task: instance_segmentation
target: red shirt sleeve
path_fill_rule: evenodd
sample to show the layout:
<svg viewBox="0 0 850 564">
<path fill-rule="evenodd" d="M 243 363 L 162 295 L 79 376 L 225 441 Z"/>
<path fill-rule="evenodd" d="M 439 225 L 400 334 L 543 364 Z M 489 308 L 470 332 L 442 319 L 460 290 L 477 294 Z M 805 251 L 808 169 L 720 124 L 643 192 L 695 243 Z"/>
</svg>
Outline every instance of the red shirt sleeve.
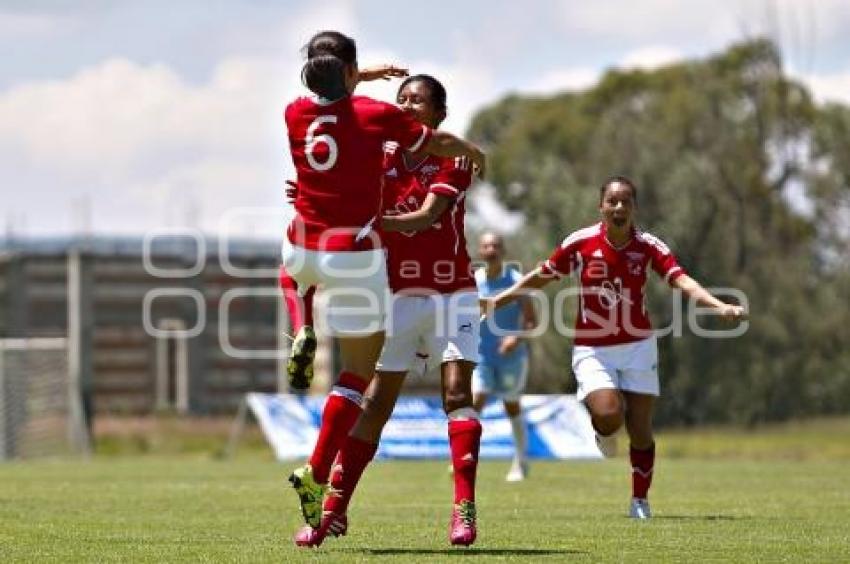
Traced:
<svg viewBox="0 0 850 564">
<path fill-rule="evenodd" d="M 463 192 L 469 188 L 472 182 L 472 166 L 470 161 L 464 157 L 458 157 L 454 158 L 446 158 L 442 160 L 441 167 L 437 173 L 429 186 L 429 192 L 455 199 Z"/>
<path fill-rule="evenodd" d="M 686 273 L 677 260 L 667 245 L 662 241 L 653 235 L 644 232 L 641 237 L 647 242 L 649 250 L 651 265 L 653 269 L 659 276 L 663 277 L 664 281 L 672 285 L 673 281 Z"/>
<path fill-rule="evenodd" d="M 429 142 L 433 131 L 428 127 L 418 122 L 409 114 L 390 104 L 382 104 L 381 121 L 387 133 L 386 138 L 395 140 L 404 149 L 414 152 L 419 150 Z"/>
<path fill-rule="evenodd" d="M 571 235 L 566 238 L 553 252 L 547 260 L 540 264 L 543 274 L 552 275 L 558 278 L 563 276 L 567 276 L 577 267 L 579 259 L 579 247 L 582 239 L 577 239 Z"/>
</svg>

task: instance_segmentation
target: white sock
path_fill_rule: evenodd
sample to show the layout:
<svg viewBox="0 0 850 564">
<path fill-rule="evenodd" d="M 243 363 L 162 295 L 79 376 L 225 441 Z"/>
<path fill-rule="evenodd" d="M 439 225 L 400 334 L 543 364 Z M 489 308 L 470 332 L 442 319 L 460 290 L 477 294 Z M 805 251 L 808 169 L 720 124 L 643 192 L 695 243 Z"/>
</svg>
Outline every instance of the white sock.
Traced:
<svg viewBox="0 0 850 564">
<path fill-rule="evenodd" d="M 447 413 L 447 416 L 450 421 L 475 420 L 479 420 L 479 414 L 474 408 L 470 407 L 466 407 L 462 408 L 459 408 Z"/>
<path fill-rule="evenodd" d="M 515 455 L 514 460 L 519 463 L 524 463 L 527 455 L 527 434 L 522 413 L 509 418 L 511 424 L 515 448 Z"/>
</svg>

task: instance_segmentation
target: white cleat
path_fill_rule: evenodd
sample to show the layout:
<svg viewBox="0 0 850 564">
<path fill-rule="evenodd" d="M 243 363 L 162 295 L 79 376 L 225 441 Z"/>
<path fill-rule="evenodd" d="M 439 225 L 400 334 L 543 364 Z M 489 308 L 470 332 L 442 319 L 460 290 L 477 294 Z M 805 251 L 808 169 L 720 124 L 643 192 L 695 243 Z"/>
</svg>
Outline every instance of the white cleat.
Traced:
<svg viewBox="0 0 850 564">
<path fill-rule="evenodd" d="M 529 471 L 529 467 L 527 461 L 519 462 L 514 460 L 508 473 L 505 478 L 506 482 L 518 482 L 523 481 L 527 478 Z"/>
<path fill-rule="evenodd" d="M 632 498 L 631 500 L 629 512 L 629 517 L 635 519 L 646 520 L 651 518 L 651 513 L 650 506 L 647 499 L 637 498 Z"/>
</svg>

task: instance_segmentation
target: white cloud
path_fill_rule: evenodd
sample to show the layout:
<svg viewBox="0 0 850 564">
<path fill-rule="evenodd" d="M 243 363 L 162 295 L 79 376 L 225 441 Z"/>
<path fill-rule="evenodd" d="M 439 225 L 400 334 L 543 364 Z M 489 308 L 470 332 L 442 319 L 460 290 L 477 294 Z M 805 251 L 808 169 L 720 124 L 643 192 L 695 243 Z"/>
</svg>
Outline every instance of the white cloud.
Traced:
<svg viewBox="0 0 850 564">
<path fill-rule="evenodd" d="M 684 54 L 676 48 L 665 46 L 649 46 L 637 49 L 626 54 L 621 60 L 618 66 L 626 68 L 640 68 L 649 70 L 658 68 L 675 62 L 684 58 Z"/>
<path fill-rule="evenodd" d="M 540 95 L 550 95 L 565 91 L 581 91 L 593 87 L 598 81 L 602 73 L 600 69 L 588 67 L 571 67 L 567 68 L 556 68 L 549 71 L 520 91 L 525 94 Z M 627 53 L 615 66 L 626 68 L 633 68 L 654 69 L 680 60 L 684 57 L 681 52 L 671 47 L 661 46 L 654 46 L 638 49 Z"/>
<path fill-rule="evenodd" d="M 544 74 L 540 79 L 533 83 L 527 88 L 523 88 L 522 93 L 539 94 L 550 94 L 561 91 L 576 90 L 583 90 L 589 88 L 594 85 L 599 78 L 600 74 L 599 70 L 586 67 L 579 67 L 577 68 L 555 69 Z"/>
<path fill-rule="evenodd" d="M 827 74 L 812 74 L 800 77 L 801 80 L 808 85 L 817 101 L 821 102 L 842 102 L 846 104 L 850 104 L 850 68 L 842 72 Z"/>
<path fill-rule="evenodd" d="M 295 2 L 273 11 L 228 8 L 226 21 L 186 30 L 198 39 L 198 50 L 184 59 L 156 49 L 161 63 L 140 63 L 148 51 L 128 39 L 124 56 L 90 60 L 92 48 L 116 44 L 113 36 L 94 29 L 92 11 L 77 7 L 40 14 L 14 14 L 0 9 L 0 35 L 13 38 L 69 37 L 61 46 L 69 64 L 87 63 L 72 75 L 50 80 L 18 82 L 0 93 L 0 164 L 7 173 L 0 221 L 26 211 L 31 232 L 68 230 L 68 209 L 83 196 L 91 199 L 96 231 L 133 231 L 165 221 L 177 224 L 199 207 L 203 228 L 215 231 L 221 212 L 240 205 L 276 207 L 283 201 L 279 183 L 292 174 L 281 113 L 285 103 L 301 90 L 297 78 L 302 62 L 299 50 L 315 30 L 337 28 L 358 38 L 361 63 L 409 62 L 412 72 L 428 72 L 444 82 L 448 90 L 449 116 L 443 127 L 463 134 L 475 111 L 512 91 L 539 94 L 590 88 L 608 65 L 654 69 L 684 56 L 702 56 L 737 39 L 765 31 L 778 34 L 791 61 L 807 60 L 806 45 L 810 42 L 813 61 L 800 72 L 819 100 L 850 100 L 850 71 L 814 72 L 817 63 L 832 55 L 850 21 L 850 4 L 845 0 L 790 0 L 694 1 L 664 0 L 546 3 L 536 10 L 515 2 L 505 9 L 489 10 L 483 19 L 453 21 L 439 29 L 423 18 L 413 22 L 404 8 L 386 13 L 394 31 L 362 18 L 362 5 L 352 0 L 330 0 L 322 4 Z M 392 101 L 399 81 L 363 85 L 359 92 Z M 534 40 L 540 32 L 552 34 L 565 50 L 540 50 Z M 181 39 L 186 15 L 175 9 L 173 36 Z M 433 50 L 410 49 L 408 43 L 418 36 Z M 44 61 L 44 77 L 54 68 L 49 61 Z M 778 6 L 772 22 L 769 6 Z M 836 38 L 828 52 L 827 38 Z M 29 57 L 44 57 L 37 49 Z M 160 37 L 151 29 L 151 42 Z"/>
<path fill-rule="evenodd" d="M 492 185 L 485 183 L 480 183 L 471 193 L 470 205 L 472 213 L 469 217 L 469 223 L 479 229 L 492 229 L 500 233 L 509 235 L 517 232 L 524 225 L 524 215 L 520 212 L 511 211 L 504 207 L 498 199 L 496 192 Z"/>
<path fill-rule="evenodd" d="M 278 61 L 255 58 L 233 58 L 220 62 L 207 84 L 191 85 L 164 64 L 141 65 L 125 59 L 112 59 L 82 71 L 64 81 L 42 81 L 24 84 L 0 94 L 0 147 L 5 147 L 0 162 L 23 178 L 34 178 L 29 194 L 40 194 L 54 206 L 68 206 L 68 200 L 86 195 L 92 200 L 95 230 L 124 232 L 174 216 L 175 202 L 188 209 L 196 207 L 190 200 L 202 201 L 206 229 L 214 229 L 218 214 L 235 205 L 267 205 L 283 199 L 278 185 L 289 164 L 282 115 L 284 102 L 296 94 L 289 76 L 297 76 L 297 61 Z M 63 223 L 43 225 L 48 230 L 67 228 Z M 122 209 L 135 217 L 122 217 Z"/>
<path fill-rule="evenodd" d="M 281 31 L 284 35 L 287 48 L 292 51 L 299 51 L 315 33 L 325 30 L 337 30 L 350 36 L 357 38 L 361 36 L 359 23 L 356 14 L 355 5 L 352 0 L 330 0 L 322 3 L 320 8 L 310 2 L 304 9 L 288 18 Z"/>
<path fill-rule="evenodd" d="M 612 0 L 604 2 L 574 2 L 566 3 L 561 13 L 562 23 L 567 30 L 584 32 L 604 37 L 614 37 L 629 41 L 656 41 L 658 37 L 677 40 L 698 37 L 728 37 L 735 34 L 735 12 L 721 4 L 704 0 L 700 1 L 682 2 L 678 0 L 644 0 L 637 2 L 626 0 Z"/>
</svg>

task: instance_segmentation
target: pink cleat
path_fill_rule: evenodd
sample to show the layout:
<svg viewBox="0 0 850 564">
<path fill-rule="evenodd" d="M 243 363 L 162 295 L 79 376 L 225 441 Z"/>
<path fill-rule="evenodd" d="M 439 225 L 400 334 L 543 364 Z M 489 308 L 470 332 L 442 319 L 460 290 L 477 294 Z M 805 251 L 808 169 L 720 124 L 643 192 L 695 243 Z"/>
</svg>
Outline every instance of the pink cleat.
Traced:
<svg viewBox="0 0 850 564">
<path fill-rule="evenodd" d="M 476 510 L 474 502 L 463 500 L 455 505 L 452 514 L 450 529 L 450 543 L 453 545 L 469 546 L 475 542 L 477 534 L 476 521 Z"/>
<path fill-rule="evenodd" d="M 320 546 L 328 534 L 337 537 L 346 535 L 348 523 L 346 515 L 339 515 L 332 512 L 328 511 L 323 513 L 319 527 L 315 529 L 307 524 L 299 530 L 294 537 L 294 541 L 297 546 L 304 547 L 316 547 Z"/>
</svg>

